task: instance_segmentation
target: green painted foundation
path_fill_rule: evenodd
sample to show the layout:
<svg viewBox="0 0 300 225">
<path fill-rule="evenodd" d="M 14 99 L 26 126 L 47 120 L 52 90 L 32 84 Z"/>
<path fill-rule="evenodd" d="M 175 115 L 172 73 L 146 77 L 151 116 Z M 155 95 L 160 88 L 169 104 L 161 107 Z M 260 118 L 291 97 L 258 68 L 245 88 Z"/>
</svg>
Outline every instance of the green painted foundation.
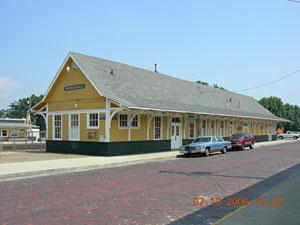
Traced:
<svg viewBox="0 0 300 225">
<path fill-rule="evenodd" d="M 150 141 L 142 141 L 120 142 L 107 142 L 109 143 L 101 142 L 94 142 L 72 141 L 60 141 L 46 140 L 46 152 L 57 153 L 76 154 L 80 154 L 98 156 L 108 156 L 127 155 L 134 154 L 151 153 L 158 152 L 171 151 L 171 144 L 170 140 Z"/>
<path fill-rule="evenodd" d="M 136 154 L 149 153 L 160 152 L 171 151 L 171 140 L 147 141 L 142 141 L 120 142 L 94 142 L 72 141 L 60 141 L 46 140 L 46 152 L 56 153 L 75 154 L 79 154 L 97 156 L 112 156 L 125 155 Z M 255 135 L 255 142 L 263 142 L 268 141 L 268 135 Z M 194 139 L 182 139 L 182 145 L 186 145 L 192 142 Z M 272 135 L 272 140 L 277 140 L 277 135 Z M 229 138 L 224 137 L 225 141 Z"/>
<path fill-rule="evenodd" d="M 255 142 L 265 142 L 269 141 L 269 136 L 267 135 L 255 135 L 254 138 L 255 138 Z M 277 139 L 277 135 L 272 135 L 272 141 L 278 140 Z"/>
</svg>

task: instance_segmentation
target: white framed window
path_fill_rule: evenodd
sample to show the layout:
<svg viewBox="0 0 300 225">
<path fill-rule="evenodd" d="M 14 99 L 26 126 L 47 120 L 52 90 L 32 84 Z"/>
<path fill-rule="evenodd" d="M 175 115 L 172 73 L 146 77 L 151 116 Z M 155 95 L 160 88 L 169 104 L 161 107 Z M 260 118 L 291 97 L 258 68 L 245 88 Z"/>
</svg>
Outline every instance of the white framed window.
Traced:
<svg viewBox="0 0 300 225">
<path fill-rule="evenodd" d="M 128 114 L 119 114 L 119 129 L 129 128 L 128 127 Z"/>
<path fill-rule="evenodd" d="M 53 115 L 53 139 L 56 140 L 62 140 L 62 115 L 60 114 L 55 114 L 57 115 Z"/>
<path fill-rule="evenodd" d="M 229 131 L 231 135 L 234 131 L 234 123 L 235 122 L 231 121 L 229 123 Z"/>
<path fill-rule="evenodd" d="M 139 121 L 140 123 L 139 116 L 140 115 L 135 115 L 132 120 L 131 124 L 131 128 L 139 128 L 140 126 Z"/>
<path fill-rule="evenodd" d="M 215 134 L 215 121 L 212 120 L 210 123 L 211 127 L 210 126 L 211 130 L 211 135 L 214 136 Z"/>
<path fill-rule="evenodd" d="M 249 126 L 248 122 L 244 122 L 243 131 L 244 133 L 248 133 L 249 131 Z"/>
<path fill-rule="evenodd" d="M 77 140 L 77 142 L 80 138 L 80 118 L 79 114 L 69 114 L 69 140 Z"/>
<path fill-rule="evenodd" d="M 190 118 L 189 121 L 189 136 L 190 138 L 194 138 L 195 136 L 195 122 L 194 118 Z"/>
<path fill-rule="evenodd" d="M 7 134 L 7 130 L 0 130 L 0 136 L 3 137 L 7 137 L 8 133 Z"/>
<path fill-rule="evenodd" d="M 221 120 L 220 127 L 220 134 L 223 138 L 225 135 L 225 124 L 223 120 Z"/>
<path fill-rule="evenodd" d="M 88 114 L 87 115 L 87 128 L 90 129 L 98 129 L 99 127 L 99 113 L 90 113 Z"/>
<path fill-rule="evenodd" d="M 206 120 L 202 120 L 201 125 L 201 136 L 206 136 L 206 123 L 207 125 Z"/>
<path fill-rule="evenodd" d="M 118 122 L 119 129 L 127 129 L 129 124 L 129 114 L 125 113 L 121 113 L 123 114 L 119 114 L 119 124 Z M 135 115 L 132 120 L 131 124 L 131 128 L 135 129 L 139 129 L 140 127 L 140 117 L 139 115 Z"/>
<path fill-rule="evenodd" d="M 12 137 L 18 137 L 19 136 L 19 132 L 17 130 L 13 130 L 11 134 Z"/>
<path fill-rule="evenodd" d="M 162 138 L 162 118 L 159 116 L 155 116 L 154 119 L 154 139 L 157 140 L 161 140 Z"/>
</svg>

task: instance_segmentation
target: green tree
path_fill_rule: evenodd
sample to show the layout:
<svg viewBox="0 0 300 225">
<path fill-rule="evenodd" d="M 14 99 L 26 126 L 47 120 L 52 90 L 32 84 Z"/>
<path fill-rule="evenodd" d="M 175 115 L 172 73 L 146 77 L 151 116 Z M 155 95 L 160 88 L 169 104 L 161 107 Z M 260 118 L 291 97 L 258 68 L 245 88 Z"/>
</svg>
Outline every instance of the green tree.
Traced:
<svg viewBox="0 0 300 225">
<path fill-rule="evenodd" d="M 203 81 L 198 80 L 197 82 L 196 80 L 196 83 L 208 86 L 212 86 L 208 83 Z M 217 88 L 222 90 L 226 90 L 224 87 L 220 86 L 216 85 L 218 84 L 213 84 L 212 87 Z"/>
<path fill-rule="evenodd" d="M 5 109 L 1 109 L 0 112 L 0 118 L 4 118 L 7 117 L 7 110 Z"/>
<path fill-rule="evenodd" d="M 213 87 L 216 88 L 223 90 L 227 90 L 223 87 L 221 86 L 216 85 L 218 84 L 213 84 Z"/>
<path fill-rule="evenodd" d="M 279 117 L 287 119 L 292 121 L 292 123 L 279 123 L 276 127 L 280 128 L 284 127 L 285 131 L 290 130 L 295 131 L 299 131 L 300 129 L 300 107 L 296 105 L 292 105 L 288 103 L 283 103 L 281 99 L 277 97 L 272 96 L 270 97 L 265 97 L 259 100 L 259 103 L 275 115 Z"/>
<path fill-rule="evenodd" d="M 29 97 L 23 98 L 13 102 L 9 105 L 8 109 L 2 109 L 0 112 L 0 117 L 19 118 L 26 118 L 27 112 L 30 108 L 42 100 L 43 96 L 43 95 L 36 96 L 34 94 Z M 33 113 L 31 116 L 32 124 L 39 126 L 41 130 L 45 130 L 46 129 L 45 124 L 45 122 L 42 116 L 38 115 L 34 116 Z"/>
<path fill-rule="evenodd" d="M 196 80 L 196 83 L 201 84 L 208 86 L 210 85 L 206 82 L 198 80 L 197 82 Z"/>
<path fill-rule="evenodd" d="M 265 97 L 259 100 L 259 103 L 275 115 L 279 117 L 282 117 L 283 109 L 283 103 L 281 99 L 277 97 L 272 96 L 270 97 Z"/>
</svg>

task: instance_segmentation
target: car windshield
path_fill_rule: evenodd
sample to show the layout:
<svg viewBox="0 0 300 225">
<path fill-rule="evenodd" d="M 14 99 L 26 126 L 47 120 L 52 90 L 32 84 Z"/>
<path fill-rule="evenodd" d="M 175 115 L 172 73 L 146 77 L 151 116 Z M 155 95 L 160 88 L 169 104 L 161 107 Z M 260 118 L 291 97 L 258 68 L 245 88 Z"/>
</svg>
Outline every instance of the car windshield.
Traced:
<svg viewBox="0 0 300 225">
<path fill-rule="evenodd" d="M 193 143 L 200 142 L 200 143 L 203 142 L 201 143 L 206 142 L 210 142 L 211 141 L 211 137 L 199 137 L 201 138 L 196 138 L 193 142 Z"/>
<path fill-rule="evenodd" d="M 231 138 L 234 139 L 239 139 L 244 137 L 244 135 L 242 134 L 235 134 L 231 135 Z"/>
</svg>

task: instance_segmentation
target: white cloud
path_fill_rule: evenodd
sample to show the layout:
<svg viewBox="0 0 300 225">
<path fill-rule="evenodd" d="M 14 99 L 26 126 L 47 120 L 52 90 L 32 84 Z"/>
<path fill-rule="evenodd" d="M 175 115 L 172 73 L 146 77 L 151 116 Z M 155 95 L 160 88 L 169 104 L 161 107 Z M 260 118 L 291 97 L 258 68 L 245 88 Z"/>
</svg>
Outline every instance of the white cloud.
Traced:
<svg viewBox="0 0 300 225">
<path fill-rule="evenodd" d="M 5 77 L 0 77 L 0 88 L 1 92 L 6 91 L 10 91 L 17 87 L 18 86 L 16 81 L 12 80 L 11 78 Z"/>
<path fill-rule="evenodd" d="M 6 108 L 9 104 L 16 96 L 15 96 L 17 92 L 18 87 L 20 87 L 21 86 L 17 82 L 10 78 L 6 77 L 0 76 L 0 109 L 2 108 Z"/>
</svg>

